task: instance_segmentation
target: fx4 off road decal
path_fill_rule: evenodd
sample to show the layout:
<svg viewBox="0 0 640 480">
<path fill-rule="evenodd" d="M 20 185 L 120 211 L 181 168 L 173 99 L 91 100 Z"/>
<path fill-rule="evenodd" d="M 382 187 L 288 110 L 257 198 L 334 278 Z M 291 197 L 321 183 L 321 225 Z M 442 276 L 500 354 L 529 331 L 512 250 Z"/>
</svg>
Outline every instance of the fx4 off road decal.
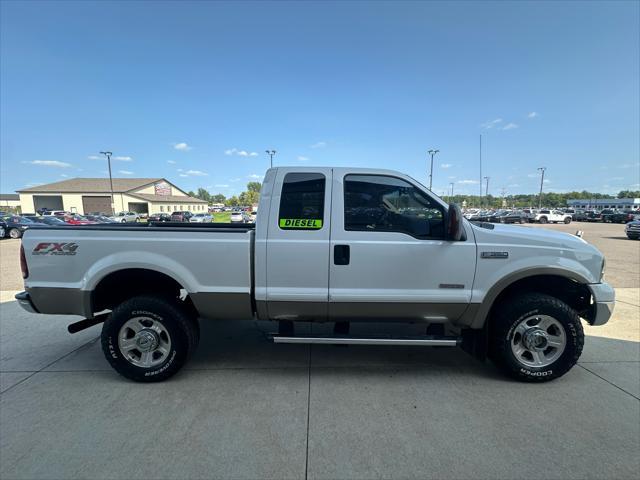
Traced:
<svg viewBox="0 0 640 480">
<path fill-rule="evenodd" d="M 322 228 L 323 223 L 322 219 L 280 219 L 279 224 L 280 228 L 285 229 L 318 229 Z"/>
<path fill-rule="evenodd" d="M 42 242 L 35 246 L 32 252 L 32 255 L 75 255 L 78 248 L 78 244 L 72 242 L 66 243 Z"/>
</svg>

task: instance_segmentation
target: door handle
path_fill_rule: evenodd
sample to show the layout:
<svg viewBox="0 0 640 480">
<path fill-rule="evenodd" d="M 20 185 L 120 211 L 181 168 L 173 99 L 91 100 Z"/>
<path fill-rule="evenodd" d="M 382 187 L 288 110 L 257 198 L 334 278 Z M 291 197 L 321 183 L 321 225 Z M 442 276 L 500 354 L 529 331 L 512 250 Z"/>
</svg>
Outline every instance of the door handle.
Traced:
<svg viewBox="0 0 640 480">
<path fill-rule="evenodd" d="M 334 245 L 334 265 L 348 265 L 350 262 L 350 249 L 349 245 Z"/>
</svg>

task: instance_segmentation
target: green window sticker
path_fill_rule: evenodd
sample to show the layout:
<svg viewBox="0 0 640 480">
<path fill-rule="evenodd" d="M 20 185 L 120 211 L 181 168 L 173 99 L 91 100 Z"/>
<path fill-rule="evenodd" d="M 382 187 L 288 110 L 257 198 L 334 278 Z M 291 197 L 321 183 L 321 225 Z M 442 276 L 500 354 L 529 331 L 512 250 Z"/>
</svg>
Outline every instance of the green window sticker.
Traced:
<svg viewBox="0 0 640 480">
<path fill-rule="evenodd" d="M 279 219 L 279 224 L 280 228 L 285 229 L 321 229 L 323 223 L 322 219 Z"/>
</svg>

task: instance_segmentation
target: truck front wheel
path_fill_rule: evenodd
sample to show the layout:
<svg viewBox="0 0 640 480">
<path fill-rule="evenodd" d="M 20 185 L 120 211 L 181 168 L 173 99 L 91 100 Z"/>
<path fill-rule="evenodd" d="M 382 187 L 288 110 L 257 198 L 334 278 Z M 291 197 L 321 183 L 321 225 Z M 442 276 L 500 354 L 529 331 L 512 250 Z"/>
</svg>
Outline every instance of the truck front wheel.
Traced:
<svg viewBox="0 0 640 480">
<path fill-rule="evenodd" d="M 117 306 L 104 323 L 101 336 L 102 349 L 107 360 L 118 373 L 129 379 L 140 382 L 155 382 L 167 379 L 176 373 L 187 362 L 197 345 L 199 338 L 197 319 L 193 318 L 177 303 L 159 296 L 150 296 L 146 295 L 132 298 Z"/>
<path fill-rule="evenodd" d="M 509 375 L 521 381 L 538 382 L 548 381 L 564 375 L 576 364 L 581 354 L 584 342 L 584 333 L 579 317 L 573 309 L 563 302 L 548 295 L 536 293 L 529 293 L 517 297 L 499 306 L 490 323 L 489 354 L 494 363 Z"/>
</svg>

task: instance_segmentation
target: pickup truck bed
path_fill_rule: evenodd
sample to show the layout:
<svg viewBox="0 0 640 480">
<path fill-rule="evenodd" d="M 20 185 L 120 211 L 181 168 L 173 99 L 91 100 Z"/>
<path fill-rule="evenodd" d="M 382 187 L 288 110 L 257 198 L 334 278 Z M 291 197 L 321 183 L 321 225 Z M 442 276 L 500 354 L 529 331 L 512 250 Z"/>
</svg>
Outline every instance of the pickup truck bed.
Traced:
<svg viewBox="0 0 640 480">
<path fill-rule="evenodd" d="M 216 319 L 249 318 L 253 314 L 251 293 L 253 261 L 252 244 L 255 225 L 168 223 L 148 224 L 113 224 L 54 227 L 34 227 L 30 229 L 29 241 L 34 243 L 34 248 L 47 243 L 32 255 L 41 254 L 47 261 L 29 263 L 30 280 L 26 289 L 38 311 L 56 314 L 75 314 L 90 317 L 106 305 L 99 291 L 92 295 L 98 288 L 98 283 L 113 274 L 129 267 L 139 270 L 146 269 L 163 274 L 177 282 L 189 295 L 202 317 Z M 113 284 L 148 282 L 149 291 L 153 291 L 155 280 L 129 270 L 126 278 L 113 279 L 102 290 L 110 289 Z M 72 251 L 63 249 L 56 255 L 51 243 L 78 246 Z M 83 262 L 72 262 L 64 252 L 82 256 Z M 62 271 L 66 279 L 63 286 L 59 281 Z"/>
</svg>

